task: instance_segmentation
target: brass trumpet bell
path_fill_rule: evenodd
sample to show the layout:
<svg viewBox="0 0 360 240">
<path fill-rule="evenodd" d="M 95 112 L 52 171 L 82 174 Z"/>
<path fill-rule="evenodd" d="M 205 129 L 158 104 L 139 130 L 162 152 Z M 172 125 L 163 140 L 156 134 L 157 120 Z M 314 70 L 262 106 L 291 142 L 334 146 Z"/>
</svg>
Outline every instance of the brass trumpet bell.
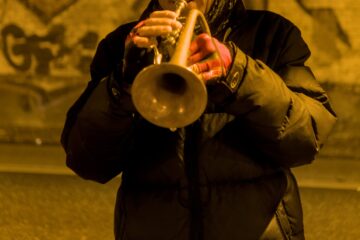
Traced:
<svg viewBox="0 0 360 240">
<path fill-rule="evenodd" d="M 135 106 L 139 113 L 148 121 L 158 126 L 166 128 L 178 128 L 186 126 L 197 120 L 204 111 L 207 104 L 207 93 L 205 85 L 194 72 L 177 64 L 169 63 L 163 63 L 158 65 L 152 65 L 142 70 L 138 75 L 132 86 L 132 98 Z"/>
</svg>

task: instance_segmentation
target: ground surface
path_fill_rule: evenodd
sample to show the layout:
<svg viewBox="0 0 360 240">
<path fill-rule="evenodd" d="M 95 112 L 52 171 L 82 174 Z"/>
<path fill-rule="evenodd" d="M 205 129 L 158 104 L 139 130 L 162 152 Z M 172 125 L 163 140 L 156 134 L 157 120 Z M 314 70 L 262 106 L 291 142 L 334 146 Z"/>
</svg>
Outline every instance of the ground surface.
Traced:
<svg viewBox="0 0 360 240">
<path fill-rule="evenodd" d="M 64 165 L 64 156 L 59 146 L 22 146 L 0 145 L 0 240 L 113 240 L 113 213 L 116 191 L 121 179 L 116 178 L 107 184 L 103 185 L 83 180 L 72 174 Z M 295 169 L 295 173 L 299 181 L 304 210 L 305 226 L 307 240 L 355 240 L 360 239 L 360 190 L 360 166 L 358 161 L 330 159 L 325 160 L 319 159 L 311 165 Z"/>
</svg>

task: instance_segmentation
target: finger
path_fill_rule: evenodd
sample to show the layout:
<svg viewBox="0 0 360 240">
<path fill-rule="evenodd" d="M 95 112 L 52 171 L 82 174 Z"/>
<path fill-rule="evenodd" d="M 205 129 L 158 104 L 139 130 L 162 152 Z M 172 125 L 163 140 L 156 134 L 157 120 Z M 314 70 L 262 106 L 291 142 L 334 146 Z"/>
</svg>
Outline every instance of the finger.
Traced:
<svg viewBox="0 0 360 240">
<path fill-rule="evenodd" d="M 147 37 L 164 36 L 172 32 L 172 27 L 170 26 L 143 26 L 137 30 L 137 34 L 140 36 Z"/>
<path fill-rule="evenodd" d="M 196 53 L 191 55 L 192 56 L 189 56 L 187 60 L 188 62 L 187 64 L 189 65 L 199 62 L 204 59 L 209 55 L 209 53 L 202 51 L 200 51 Z"/>
<path fill-rule="evenodd" d="M 196 73 L 201 73 L 209 71 L 220 67 L 221 66 L 221 62 L 219 60 L 213 59 L 215 60 L 211 60 L 194 64 L 190 66 L 190 69 Z"/>
<path fill-rule="evenodd" d="M 210 39 L 210 36 L 206 34 L 201 34 L 197 36 L 196 37 L 192 42 L 191 42 L 189 50 L 190 50 L 190 53 L 194 53 L 199 51 L 204 48 L 205 47 L 203 47 L 207 40 L 208 39 Z"/>
<path fill-rule="evenodd" d="M 196 52 L 200 50 L 203 51 L 209 52 L 213 52 L 216 50 L 212 39 L 208 34 L 204 33 L 198 35 L 195 39 L 190 46 L 190 52 Z"/>
<path fill-rule="evenodd" d="M 133 38 L 133 42 L 137 47 L 142 48 L 148 48 L 154 45 L 157 45 L 157 42 L 155 38 L 151 38 L 145 37 L 136 36 Z"/>
<path fill-rule="evenodd" d="M 216 51 L 212 38 L 207 34 L 200 34 L 190 45 L 189 51 L 190 49 L 190 55 L 188 58 L 188 65 L 198 62 L 204 59 Z"/>
<path fill-rule="evenodd" d="M 172 21 L 171 27 L 172 25 L 173 30 L 178 30 L 182 28 L 183 26 L 179 21 L 175 20 L 176 21 Z"/>
<path fill-rule="evenodd" d="M 167 18 L 176 19 L 177 17 L 176 13 L 173 11 L 167 10 L 164 10 L 160 11 L 155 11 L 150 14 L 150 18 Z"/>
<path fill-rule="evenodd" d="M 190 44 L 189 50 L 189 54 L 192 55 L 200 50 L 200 46 L 197 38 L 195 38 Z"/>
<path fill-rule="evenodd" d="M 136 35 L 137 37 L 137 32 L 139 28 L 143 26 L 145 21 L 140 21 L 130 32 L 127 36 L 126 40 L 125 41 L 125 45 L 127 45 L 131 42 L 133 42 L 133 39 Z"/>
<path fill-rule="evenodd" d="M 223 72 L 222 71 L 220 67 L 219 69 L 215 69 L 205 72 L 201 74 L 200 75 L 202 80 L 206 82 L 207 81 L 212 80 L 212 79 L 221 77 Z"/>
<path fill-rule="evenodd" d="M 181 29 L 182 25 L 180 22 L 174 19 L 160 18 L 150 18 L 146 20 L 144 25 L 147 26 L 169 26 L 173 29 L 171 30 L 176 30 Z"/>
</svg>

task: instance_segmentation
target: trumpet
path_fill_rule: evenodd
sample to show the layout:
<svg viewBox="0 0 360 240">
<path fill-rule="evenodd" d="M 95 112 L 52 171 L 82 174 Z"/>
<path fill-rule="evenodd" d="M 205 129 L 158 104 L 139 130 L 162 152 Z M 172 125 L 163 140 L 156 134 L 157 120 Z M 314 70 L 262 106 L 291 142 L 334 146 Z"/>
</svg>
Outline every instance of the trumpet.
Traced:
<svg viewBox="0 0 360 240">
<path fill-rule="evenodd" d="M 198 19 L 203 32 L 205 32 L 210 35 L 210 30 L 203 13 L 196 9 L 191 9 L 188 13 L 185 24 L 176 37 L 176 33 L 172 34 L 162 41 L 162 44 L 173 45 L 174 50 L 168 62 L 161 62 L 162 55 L 157 46 L 153 46 L 154 54 L 154 64 L 147 66 L 137 74 L 131 88 L 131 93 L 133 104 L 140 115 L 148 121 L 158 126 L 171 129 L 175 129 L 187 126 L 199 119 L 205 110 L 208 99 L 206 87 L 202 79 L 194 72 L 187 67 L 188 50 L 193 36 Z M 181 11 L 186 7 L 187 2 L 183 0 L 179 0 L 177 4 L 176 12 L 179 16 Z"/>
</svg>

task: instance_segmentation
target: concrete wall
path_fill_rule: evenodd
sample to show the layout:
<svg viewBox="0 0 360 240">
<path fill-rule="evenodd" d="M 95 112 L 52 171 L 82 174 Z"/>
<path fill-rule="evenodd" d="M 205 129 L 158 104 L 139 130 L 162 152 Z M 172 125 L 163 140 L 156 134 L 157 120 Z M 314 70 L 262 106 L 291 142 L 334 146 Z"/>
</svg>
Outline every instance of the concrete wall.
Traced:
<svg viewBox="0 0 360 240">
<path fill-rule="evenodd" d="M 313 53 L 312 59 L 309 64 L 312 66 L 320 81 L 326 81 L 344 83 L 360 83 L 360 71 L 356 69 L 356 65 L 360 63 L 360 56 L 359 52 L 360 48 L 360 25 L 356 23 L 360 22 L 360 17 L 358 13 L 360 9 L 360 2 L 347 0 L 340 1 L 330 0 L 319 0 L 315 1 L 307 0 L 291 0 L 283 1 L 268 1 L 268 8 L 288 18 L 298 25 L 303 32 L 303 36 L 308 43 Z"/>
<path fill-rule="evenodd" d="M 36 0 L 0 0 L 0 106 L 0 141 L 11 142 L 57 143 L 67 109 L 82 90 L 88 79 L 88 66 L 99 40 L 119 24 L 136 18 L 148 1 L 144 0 L 60 0 L 56 1 Z M 319 80 L 328 91 L 339 117 L 339 122 L 324 154 L 339 157 L 351 157 L 360 158 L 360 151 L 356 148 L 360 144 L 359 113 L 360 70 L 357 66 L 360 62 L 360 14 L 360 1 L 310 0 L 245 0 L 247 7 L 251 8 L 272 10 L 288 18 L 298 25 L 313 54 L 309 63 Z"/>
<path fill-rule="evenodd" d="M 60 0 L 56 1 L 36 0 L 0 0 L 0 103 L 2 107 L 0 111 L 0 141 L 18 142 L 57 143 L 60 129 L 64 121 L 66 110 L 80 93 L 89 78 L 88 73 L 89 65 L 99 40 L 118 25 L 135 17 L 138 10 L 133 1 L 98 0 Z"/>
</svg>

